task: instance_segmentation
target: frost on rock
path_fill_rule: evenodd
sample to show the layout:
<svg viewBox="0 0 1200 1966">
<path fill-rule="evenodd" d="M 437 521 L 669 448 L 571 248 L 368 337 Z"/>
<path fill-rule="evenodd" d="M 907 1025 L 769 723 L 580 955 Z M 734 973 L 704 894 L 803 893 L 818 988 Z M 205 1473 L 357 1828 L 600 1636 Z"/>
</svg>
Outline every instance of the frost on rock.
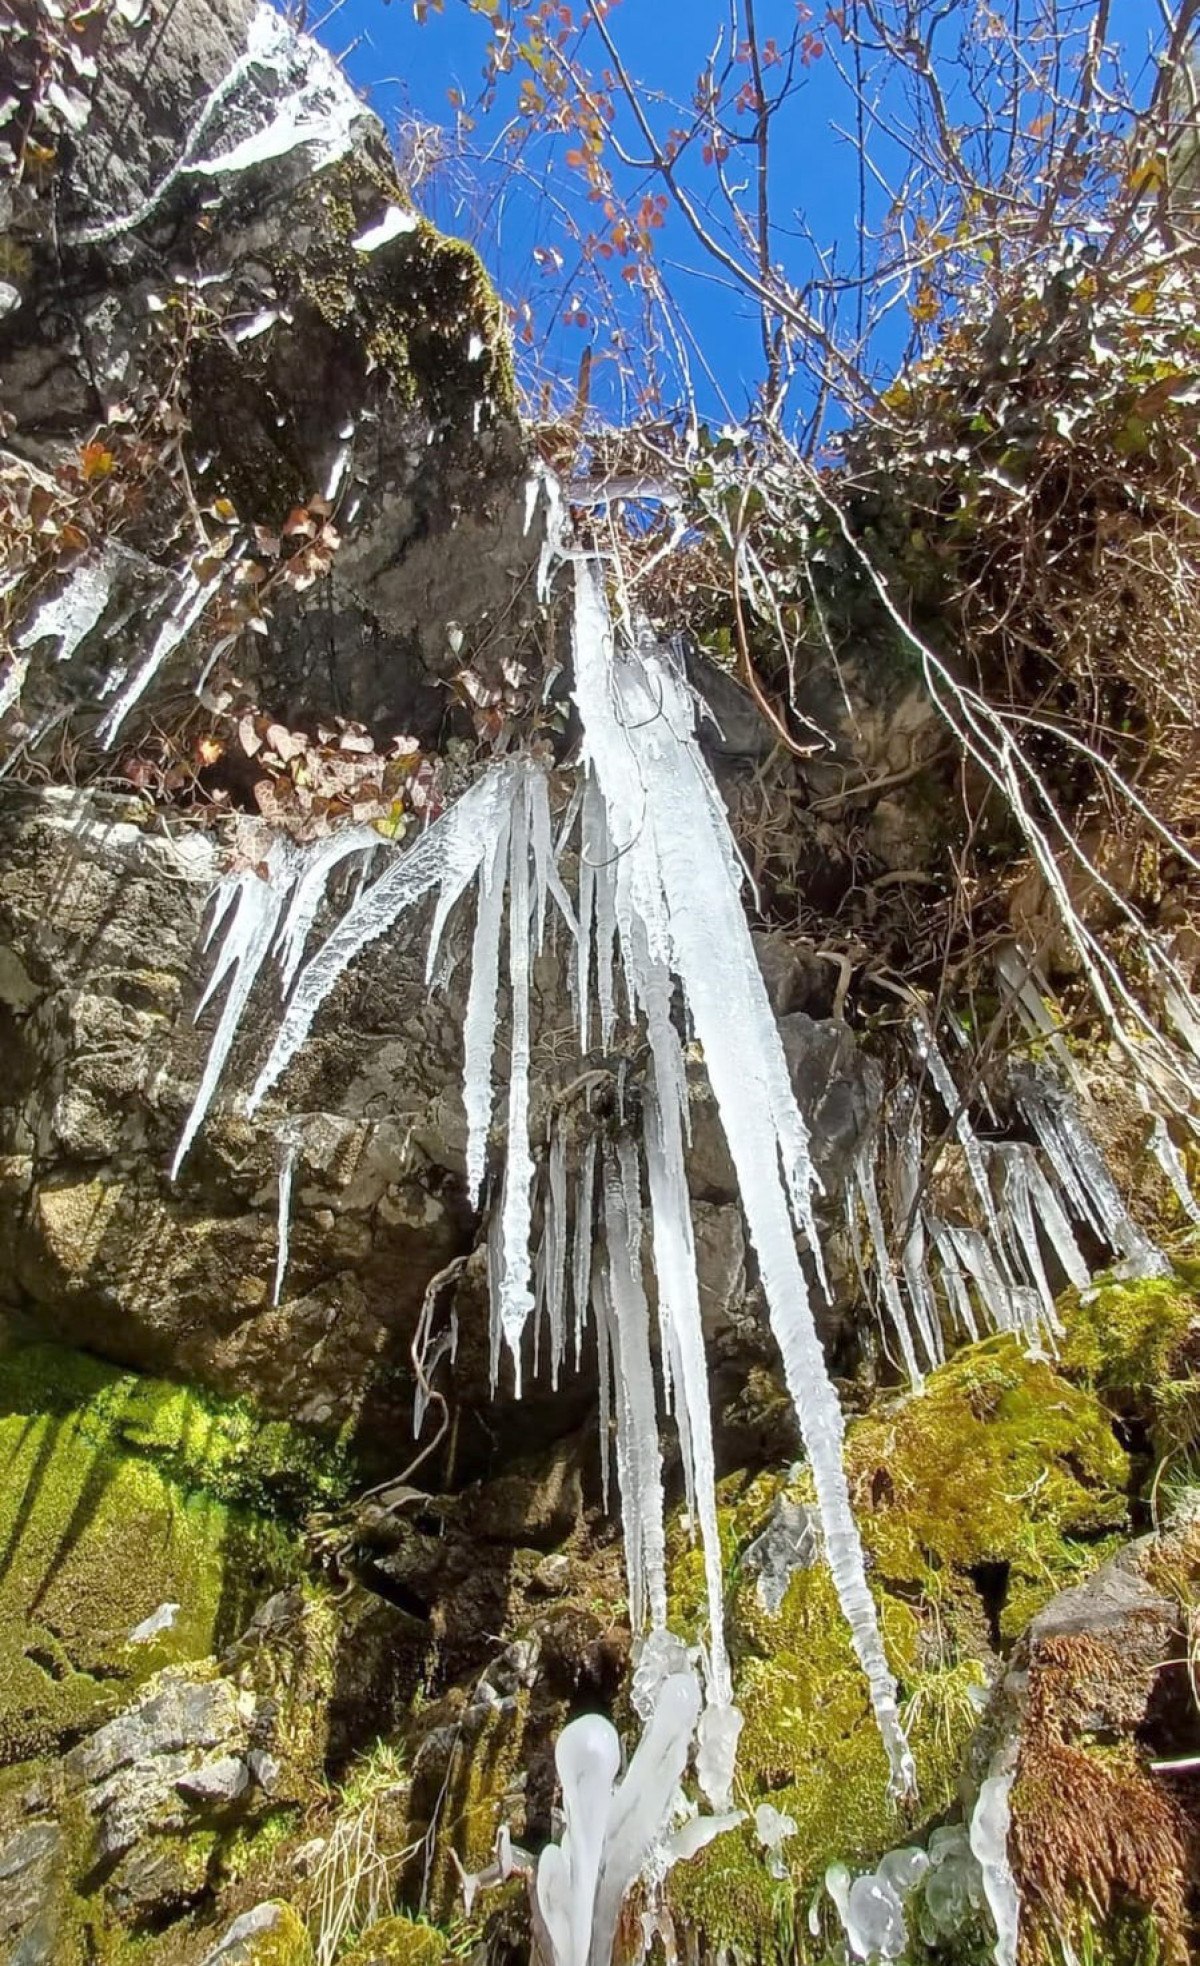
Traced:
<svg viewBox="0 0 1200 1966">
<path fill-rule="evenodd" d="M 28 652 L 45 638 L 57 642 L 56 658 L 63 662 L 70 660 L 82 642 L 98 626 L 108 604 L 121 555 L 115 547 L 107 546 L 95 557 L 87 560 L 73 570 L 66 582 L 53 596 L 40 601 L 14 638 L 14 648 Z"/>
<path fill-rule="evenodd" d="M 357 236 L 352 242 L 354 249 L 365 254 L 370 254 L 397 238 L 415 230 L 419 222 L 416 214 L 393 204 L 388 206 L 380 220 Z"/>
<path fill-rule="evenodd" d="M 181 178 L 225 179 L 304 148 L 307 168 L 313 173 L 341 160 L 351 148 L 357 125 L 369 115 L 332 59 L 318 43 L 292 26 L 277 9 L 261 0 L 249 20 L 246 50 L 211 92 L 193 118 L 180 155 L 147 197 L 134 210 L 91 225 L 78 227 L 67 236 L 72 245 L 100 245 L 126 235 L 151 218 Z M 223 147 L 204 149 L 215 129 L 224 130 Z"/>
</svg>

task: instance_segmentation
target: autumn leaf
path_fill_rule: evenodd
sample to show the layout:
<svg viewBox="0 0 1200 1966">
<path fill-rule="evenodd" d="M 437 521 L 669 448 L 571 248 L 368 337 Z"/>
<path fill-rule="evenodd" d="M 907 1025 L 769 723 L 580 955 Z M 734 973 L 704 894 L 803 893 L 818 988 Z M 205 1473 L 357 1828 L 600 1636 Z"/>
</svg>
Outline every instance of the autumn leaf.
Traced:
<svg viewBox="0 0 1200 1966">
<path fill-rule="evenodd" d="M 85 446 L 81 455 L 81 465 L 84 478 L 89 484 L 110 476 L 115 464 L 115 454 L 101 442 L 94 440 Z"/>
</svg>

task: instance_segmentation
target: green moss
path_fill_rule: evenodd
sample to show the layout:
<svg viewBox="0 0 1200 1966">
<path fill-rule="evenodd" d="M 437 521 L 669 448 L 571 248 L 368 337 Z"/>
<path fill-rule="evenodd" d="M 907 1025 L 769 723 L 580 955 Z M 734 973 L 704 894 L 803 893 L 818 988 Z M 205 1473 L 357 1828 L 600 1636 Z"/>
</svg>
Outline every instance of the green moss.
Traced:
<svg viewBox="0 0 1200 1966">
<path fill-rule="evenodd" d="M 297 1518 L 313 1507 L 337 1504 L 350 1485 L 350 1460 L 345 1440 L 328 1441 L 302 1432 L 283 1421 L 265 1419 L 246 1401 L 224 1401 L 193 1387 L 122 1371 L 86 1354 L 46 1345 L 30 1345 L 0 1354 L 0 1417 L 71 1414 L 83 1439 L 98 1450 L 144 1456 L 183 1487 L 202 1490 L 218 1500 Z"/>
<path fill-rule="evenodd" d="M 464 424 L 473 431 L 472 405 L 482 402 L 485 423 L 517 414 L 515 375 L 501 304 L 477 252 L 465 242 L 447 237 L 424 219 L 375 252 L 361 253 L 352 243 L 385 202 L 407 205 L 406 195 L 386 170 L 365 173 L 359 155 L 300 195 L 297 225 L 312 223 L 302 259 L 278 269 L 281 279 L 294 281 L 328 327 L 352 333 L 371 366 L 383 370 L 404 402 L 417 405 L 436 423 Z M 472 357 L 472 337 L 483 345 Z"/>
<path fill-rule="evenodd" d="M 1200 1356 L 1200 1302 L 1195 1279 L 1181 1276 L 1106 1283 L 1088 1294 L 1069 1293 L 1060 1306 L 1067 1332 L 1062 1358 L 1063 1366 L 1115 1408 L 1150 1425 L 1159 1453 L 1200 1441 L 1200 1375 L 1195 1367 Z"/>
<path fill-rule="evenodd" d="M 311 1966 L 314 1957 L 312 1943 L 306 1928 L 294 1907 L 282 1900 L 272 1900 L 280 1916 L 271 1929 L 248 1940 L 229 1954 L 229 1966 Z"/>
<path fill-rule="evenodd" d="M 224 1842 L 218 1852 L 222 1880 L 237 1883 L 248 1877 L 265 1873 L 271 1866 L 277 1853 L 296 1832 L 298 1816 L 293 1808 L 275 1810 L 251 1823 L 237 1826 Z"/>
<path fill-rule="evenodd" d="M 790 1875 L 771 1878 L 750 1824 L 720 1838 L 670 1876 L 670 1898 L 677 1914 L 703 1931 L 708 1948 L 728 1947 L 738 1959 L 790 1959 L 804 1945 L 802 1912 L 832 1861 L 865 1868 L 889 1848 L 923 1835 L 955 1805 L 964 1751 L 976 1728 L 998 1641 L 1011 1641 L 1041 1603 L 1103 1557 L 1126 1518 L 1127 1460 L 1097 1399 L 1003 1337 L 969 1348 L 931 1376 L 922 1393 L 887 1402 L 848 1429 L 846 1463 L 888 1657 L 898 1681 L 920 1789 L 916 1811 L 889 1798 L 887 1761 L 826 1564 L 795 1571 L 777 1611 L 768 1611 L 742 1555 L 765 1526 L 780 1495 L 812 1504 L 811 1481 L 774 1474 L 723 1484 L 720 1519 L 737 1700 L 746 1718 L 738 1764 L 749 1809 L 765 1797 L 794 1820 L 797 1832 L 782 1847 Z M 703 1577 L 698 1552 L 674 1550 L 671 1621 L 700 1634 L 703 1616 Z"/>
<path fill-rule="evenodd" d="M 856 1425 L 847 1444 L 847 1473 L 867 1548 L 878 1575 L 890 1588 L 920 1592 L 952 1626 L 968 1592 L 977 1604 L 981 1575 L 1001 1602 L 993 1608 L 1000 1638 L 1010 1642 L 1047 1599 L 1108 1552 L 1102 1537 L 1126 1527 L 1129 1466 L 1103 1407 L 1090 1393 L 1071 1385 L 1045 1361 L 1027 1358 L 1012 1337 L 1001 1336 L 967 1348 L 929 1378 L 924 1392 Z"/>
<path fill-rule="evenodd" d="M 394 1916 L 376 1922 L 367 1929 L 338 1966 L 442 1966 L 449 1954 L 446 1936 L 435 1926 L 402 1916 Z"/>
<path fill-rule="evenodd" d="M 203 1469 L 235 1494 L 237 1455 L 213 1420 L 202 1426 L 182 1389 L 127 1378 L 74 1355 L 38 1348 L 7 1355 L 0 1369 L 0 1763 L 29 1759 L 108 1717 L 150 1674 L 166 1664 L 203 1658 L 235 1636 L 263 1594 L 296 1572 L 293 1543 L 280 1527 L 194 1483 Z M 130 1633 L 166 1603 L 178 1607 L 169 1626 L 147 1642 L 130 1644 Z"/>
</svg>

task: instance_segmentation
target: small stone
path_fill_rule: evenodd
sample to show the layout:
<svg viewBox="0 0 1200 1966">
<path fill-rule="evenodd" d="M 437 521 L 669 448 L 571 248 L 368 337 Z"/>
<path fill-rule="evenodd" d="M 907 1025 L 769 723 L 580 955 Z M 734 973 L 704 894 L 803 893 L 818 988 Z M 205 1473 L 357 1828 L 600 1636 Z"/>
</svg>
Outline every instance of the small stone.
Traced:
<svg viewBox="0 0 1200 1966">
<path fill-rule="evenodd" d="M 280 1765 L 276 1757 L 264 1749 L 252 1749 L 245 1759 L 251 1776 L 260 1788 L 269 1793 L 276 1787 L 280 1773 Z"/>
<path fill-rule="evenodd" d="M 542 1559 L 533 1573 L 530 1586 L 541 1595 L 552 1597 L 561 1595 L 570 1588 L 571 1576 L 571 1561 L 564 1553 L 554 1553 Z"/>
<path fill-rule="evenodd" d="M 199 1767 L 177 1780 L 175 1787 L 185 1798 L 200 1803 L 219 1805 L 232 1803 L 245 1793 L 251 1778 L 247 1764 L 240 1756 L 224 1755 L 202 1763 Z"/>
<path fill-rule="evenodd" d="M 779 1611 L 789 1583 L 793 1575 L 812 1566 L 819 1554 L 819 1528 L 815 1511 L 782 1495 L 776 1500 L 766 1527 L 745 1552 L 744 1567 L 748 1573 L 757 1577 L 757 1595 L 764 1609 L 774 1616 Z"/>
<path fill-rule="evenodd" d="M 312 1955 L 302 1922 L 292 1907 L 282 1902 L 264 1902 L 237 1917 L 216 1946 L 204 1956 L 200 1966 L 261 1966 L 266 1966 L 267 1960 L 300 1960 Z"/>
</svg>

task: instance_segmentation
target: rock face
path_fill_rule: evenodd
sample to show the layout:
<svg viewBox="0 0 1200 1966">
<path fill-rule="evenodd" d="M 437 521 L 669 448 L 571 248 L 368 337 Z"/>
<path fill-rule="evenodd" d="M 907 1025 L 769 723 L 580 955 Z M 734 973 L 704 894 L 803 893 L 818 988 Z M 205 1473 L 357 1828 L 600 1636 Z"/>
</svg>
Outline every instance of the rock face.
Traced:
<svg viewBox="0 0 1200 1966">
<path fill-rule="evenodd" d="M 123 403 L 160 447 L 151 502 L 120 502 L 116 480 L 137 464 L 120 449 L 121 420 L 91 464 L 100 490 L 88 519 L 94 556 L 109 554 L 113 590 L 71 664 L 76 702 L 123 650 L 133 657 L 207 536 L 198 505 L 276 533 L 292 508 L 323 492 L 348 530 L 333 584 L 296 592 L 274 618 L 246 681 L 285 719 L 331 711 L 417 730 L 441 720 L 439 680 L 461 665 L 449 636 L 469 651 L 500 608 L 511 611 L 538 547 L 524 504 L 525 461 L 498 307 L 474 256 L 415 217 L 377 124 L 323 52 L 268 7 L 235 0 L 180 6 L 157 0 L 139 8 L 97 8 L 86 31 L 98 40 L 69 126 L 34 93 L 52 162 L 3 191 L 10 262 L 21 269 L 17 301 L 0 326 L 0 380 L 15 453 L 47 474 L 64 468 Z M 31 691 L 48 705 L 62 679 L 33 676 Z M 187 683 L 197 671 L 192 640 L 183 637 Z"/>
<path fill-rule="evenodd" d="M 490 1392 L 485 1233 L 466 1196 L 461 1034 L 467 922 L 450 923 L 443 988 L 426 984 L 423 919 L 369 947 L 330 997 L 278 1094 L 250 1119 L 241 1101 L 281 1005 L 261 982 L 214 1105 L 176 1180 L 168 1173 L 212 1033 L 201 938 L 213 880 L 250 833 L 215 807 L 249 811 L 262 725 L 438 752 L 450 785 L 497 701 L 519 720 L 546 680 L 547 652 L 531 629 L 546 501 L 518 421 L 500 308 L 473 256 L 415 215 L 378 126 L 313 42 L 251 0 L 120 0 L 81 13 L 65 42 L 45 0 L 16 0 L 10 33 L 31 149 L 0 192 L 0 524 L 15 557 L 2 600 L 14 661 L 0 681 L 9 745 L 0 797 L 0 1460 L 0 1957 L 29 1966 L 435 1966 L 469 1951 L 477 1966 L 529 1958 L 517 1887 L 461 1925 L 462 1873 L 494 1870 L 501 1828 L 536 1849 L 554 1825 L 554 1740 L 569 1717 L 598 1706 L 627 1721 L 630 1647 L 617 1526 L 601 1508 L 593 1367 L 554 1390 L 530 1369 L 523 1403 Z M 821 1885 L 831 1865 L 874 1866 L 919 1842 L 931 1879 L 908 1908 L 913 1955 L 966 1966 L 990 1945 L 962 1777 L 1014 1765 L 1012 1854 L 1022 1882 L 1068 1928 L 1081 1907 L 1150 1921 L 1166 1957 L 1182 1959 L 1197 1845 L 1194 1777 L 1152 1763 L 1195 1752 L 1179 1664 L 1200 1563 L 1187 1525 L 1110 1562 L 1143 1513 L 1142 1462 L 1195 1444 L 1195 1302 L 1177 1279 L 1110 1287 L 1069 1308 L 1060 1369 L 1003 1336 L 962 1351 L 913 1398 L 858 1388 L 846 1459 L 890 1661 L 901 1679 L 922 1794 L 908 1813 L 887 1791 L 883 1752 L 821 1553 L 817 1512 L 763 1318 L 728 1153 L 700 1067 L 689 1064 L 690 1179 L 712 1382 L 744 1775 L 772 1828 L 769 1853 L 748 1819 L 674 1873 L 664 1909 L 689 1957 L 775 1960 L 802 1904 L 841 1946 Z M 758 950 L 833 1224 L 856 1158 L 881 1123 L 879 1077 L 841 1015 L 851 957 L 768 931 Z M 547 947 L 534 970 L 533 1133 L 569 1109 L 576 1052 L 562 953 Z M 861 772 L 900 785 L 929 746 L 929 704 L 894 676 L 859 729 Z M 699 1639 L 704 1593 L 676 1454 L 666 1443 L 672 1627 Z M 739 811 L 770 773 L 739 696 L 714 747 Z M 849 797 L 842 757 L 813 762 L 802 850 L 852 865 L 822 812 Z M 846 1258 L 822 1330 L 838 1365 L 863 1367 L 861 1287 Z M 905 802 L 873 805 L 871 854 L 904 880 L 922 851 Z M 588 1058 L 589 1127 L 616 1127 L 640 1064 Z M 295 1146 L 289 1263 L 277 1276 L 281 1151 Z M 247 755 L 216 768 L 202 747 L 230 710 Z M 412 1438 L 421 1344 L 444 1402 Z M 1061 1796 L 1086 1794 L 1102 1838 L 1063 1833 Z"/>
</svg>

